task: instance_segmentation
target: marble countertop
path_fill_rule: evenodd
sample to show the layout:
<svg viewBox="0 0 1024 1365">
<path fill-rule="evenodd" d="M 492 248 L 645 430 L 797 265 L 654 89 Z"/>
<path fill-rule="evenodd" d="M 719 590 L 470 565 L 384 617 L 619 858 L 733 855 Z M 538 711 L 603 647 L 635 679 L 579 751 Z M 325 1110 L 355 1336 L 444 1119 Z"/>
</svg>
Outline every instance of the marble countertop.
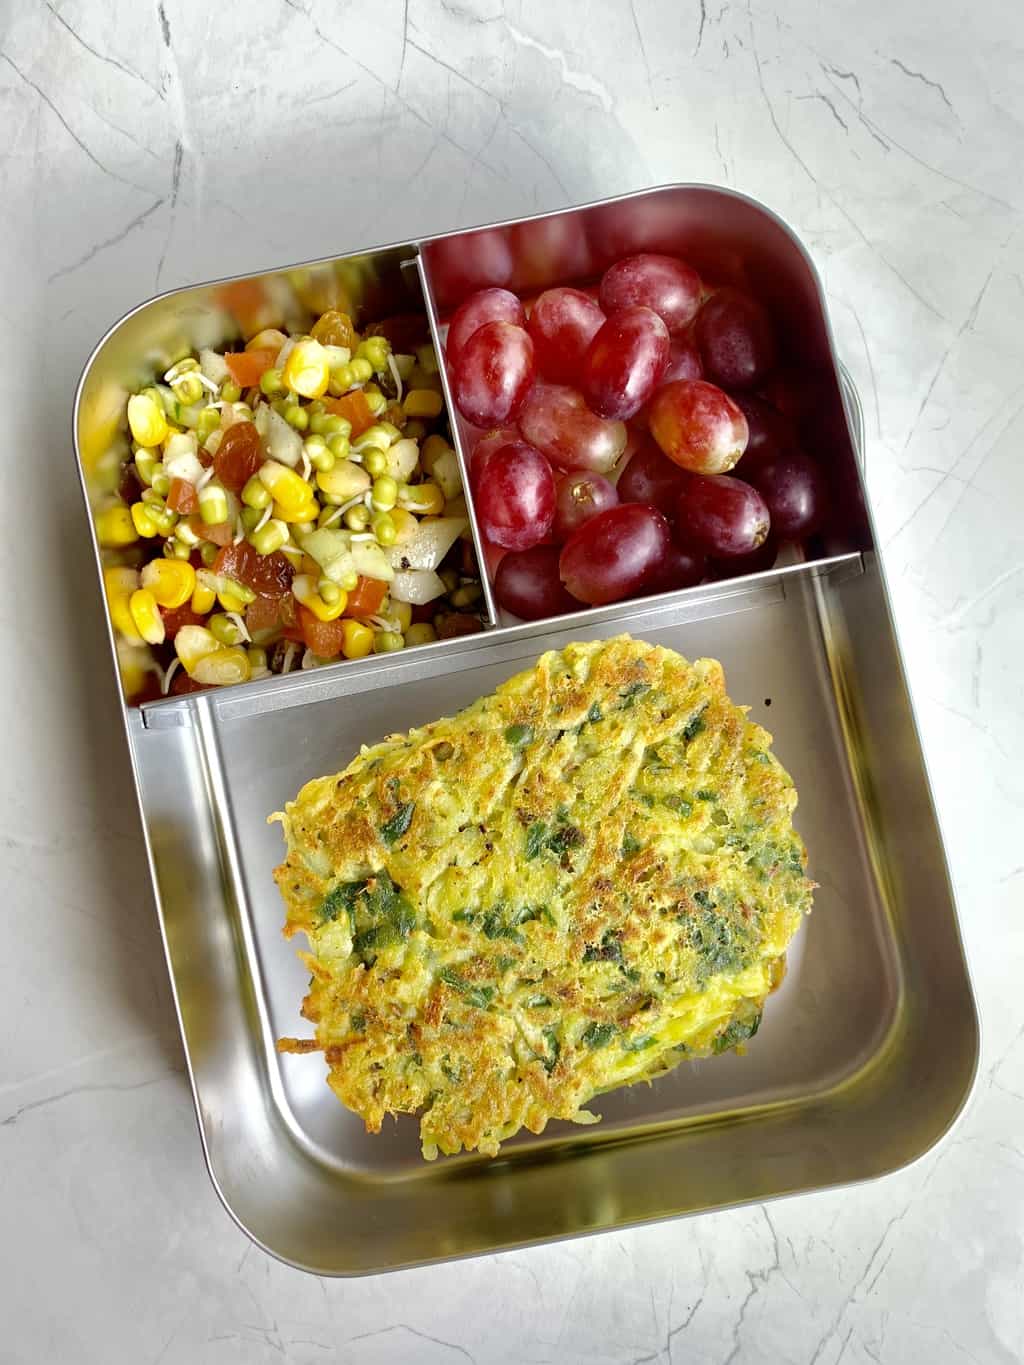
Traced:
<svg viewBox="0 0 1024 1365">
<path fill-rule="evenodd" d="M 0 106 L 4 120 L 0 408 L 11 421 L 2 455 L 7 527 L 0 540 L 6 666 L 0 675 L 5 732 L 0 837 L 7 929 L 0 965 L 0 1359 L 21 1364 L 132 1365 L 509 1362 L 676 1363 L 1019 1362 L 1024 1356 L 1024 919 L 1024 719 L 1020 678 L 1024 655 L 1024 385 L 1022 381 L 1024 20 L 1001 0 L 980 0 L 969 15 L 916 0 L 761 3 L 647 0 L 605 5 L 482 0 L 379 0 L 371 5 L 262 0 L 243 6 L 32 0 L 0 16 Z M 950 1140 L 909 1170 L 869 1185 L 548 1248 L 361 1281 L 325 1281 L 289 1269 L 256 1250 L 223 1212 L 206 1175 L 187 1089 L 68 445 L 73 386 L 94 339 L 128 307 L 160 289 L 675 180 L 717 181 L 761 197 L 798 228 L 823 273 L 839 343 L 865 404 L 868 480 L 983 1018 L 982 1074 L 968 1110 Z"/>
</svg>

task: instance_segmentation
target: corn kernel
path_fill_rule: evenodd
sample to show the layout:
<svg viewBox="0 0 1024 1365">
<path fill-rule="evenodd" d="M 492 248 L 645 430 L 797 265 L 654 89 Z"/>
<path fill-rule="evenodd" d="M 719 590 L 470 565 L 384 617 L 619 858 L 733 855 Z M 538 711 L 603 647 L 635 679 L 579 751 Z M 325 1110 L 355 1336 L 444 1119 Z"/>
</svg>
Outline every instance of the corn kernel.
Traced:
<svg viewBox="0 0 1024 1365">
<path fill-rule="evenodd" d="M 206 685 L 225 686 L 247 681 L 251 675 L 251 667 L 248 655 L 245 649 L 239 646 L 225 648 L 221 647 L 203 656 L 194 664 L 191 675 L 198 682 Z"/>
<path fill-rule="evenodd" d="M 129 425 L 133 439 L 140 445 L 148 449 L 159 445 L 168 435 L 168 426 L 162 406 L 148 393 L 133 395 L 128 401 L 127 412 Z"/>
<path fill-rule="evenodd" d="M 130 510 L 130 515 L 134 529 L 138 535 L 144 538 L 154 538 L 158 533 L 158 524 L 154 514 L 157 509 L 140 501 L 132 504 Z"/>
<path fill-rule="evenodd" d="M 222 590 L 217 593 L 217 598 L 225 612 L 232 612 L 241 613 L 247 604 L 245 598 L 231 590 Z"/>
<path fill-rule="evenodd" d="M 150 591 L 159 606 L 169 609 L 179 608 L 193 596 L 196 586 L 195 568 L 187 561 L 160 559 L 152 561 L 143 568 L 141 575 L 141 586 Z"/>
<path fill-rule="evenodd" d="M 212 633 L 206 628 L 195 625 L 185 625 L 178 630 L 174 639 L 175 652 L 191 677 L 196 664 L 204 657 L 222 648 Z"/>
<path fill-rule="evenodd" d="M 95 526 L 97 537 L 101 545 L 107 547 L 123 546 L 136 542 L 138 536 L 130 509 L 122 504 L 107 508 L 96 517 Z"/>
<path fill-rule="evenodd" d="M 439 392 L 429 389 L 412 389 L 405 395 L 402 406 L 407 416 L 411 418 L 432 419 L 438 417 L 442 409 L 443 398 Z"/>
<path fill-rule="evenodd" d="M 297 600 L 310 611 L 321 621 L 333 621 L 342 615 L 347 604 L 347 593 L 340 591 L 337 600 L 329 605 L 317 591 L 316 581 L 312 576 L 299 574 L 292 580 L 292 591 Z"/>
<path fill-rule="evenodd" d="M 201 616 L 205 615 L 212 610 L 216 600 L 216 593 L 210 588 L 197 582 L 192 594 L 190 603 L 192 611 Z"/>
<path fill-rule="evenodd" d="M 347 659 L 356 659 L 368 656 L 372 652 L 374 641 L 374 633 L 372 628 L 354 620 L 346 620 L 343 624 L 342 655 Z"/>
<path fill-rule="evenodd" d="M 310 500 L 296 507 L 285 506 L 275 501 L 272 506 L 272 518 L 288 524 L 304 525 L 315 521 L 320 510 L 315 500 L 311 498 Z"/>
<path fill-rule="evenodd" d="M 165 627 L 155 598 L 152 592 L 145 588 L 139 588 L 132 593 L 128 603 L 132 619 L 138 632 L 147 643 L 154 645 L 162 643 L 165 637 Z"/>
<path fill-rule="evenodd" d="M 282 375 L 284 382 L 290 390 L 308 399 L 320 398 L 327 390 L 330 377 L 328 356 L 323 346 L 312 338 L 306 338 L 297 342 L 286 359 Z"/>
<path fill-rule="evenodd" d="M 132 643 L 142 643 L 142 638 L 131 615 L 129 604 L 131 595 L 138 586 L 138 573 L 130 567 L 108 566 L 103 572 L 105 594 L 112 623 L 117 631 Z"/>
<path fill-rule="evenodd" d="M 276 461 L 268 460 L 259 467 L 258 474 L 260 481 L 271 494 L 279 510 L 275 509 L 275 515 L 283 520 L 290 521 L 315 519 L 317 509 L 314 505 L 310 516 L 310 504 L 316 504 L 311 486 L 290 468 Z"/>
</svg>

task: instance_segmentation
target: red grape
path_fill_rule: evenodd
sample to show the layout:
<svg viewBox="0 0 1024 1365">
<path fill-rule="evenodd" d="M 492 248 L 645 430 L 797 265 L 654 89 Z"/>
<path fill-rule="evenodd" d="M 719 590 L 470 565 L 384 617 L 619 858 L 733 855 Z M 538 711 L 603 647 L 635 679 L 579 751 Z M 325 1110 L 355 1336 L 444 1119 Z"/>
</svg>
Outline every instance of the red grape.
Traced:
<svg viewBox="0 0 1024 1365">
<path fill-rule="evenodd" d="M 744 472 L 763 498 L 770 514 L 773 532 L 781 539 L 800 539 L 815 532 L 825 519 L 827 500 L 825 484 L 821 471 L 811 459 L 799 451 L 791 450 L 777 454 L 765 456 Z"/>
<path fill-rule="evenodd" d="M 728 558 L 749 554 L 764 543 L 770 527 L 770 515 L 762 497 L 752 486 L 735 477 L 686 473 L 678 500 L 676 519 L 677 534 L 684 543 L 694 545 L 719 558 Z"/>
<path fill-rule="evenodd" d="M 699 351 L 692 334 L 673 338 L 671 343 L 669 363 L 660 381 L 661 385 L 678 380 L 699 380 L 705 378 Z"/>
<path fill-rule="evenodd" d="M 522 550 L 541 542 L 551 531 L 555 509 L 555 488 L 553 475 L 547 462 L 539 452 L 523 441 L 510 441 L 474 461 L 472 471 L 473 493 L 481 528 L 488 539 L 508 549 Z"/>
<path fill-rule="evenodd" d="M 801 422 L 812 412 L 820 407 L 820 389 L 813 377 L 804 372 L 789 370 L 780 370 L 771 374 L 765 382 L 757 387 L 758 396 L 796 424 Z"/>
<path fill-rule="evenodd" d="M 671 519 L 674 518 L 677 499 L 683 482 L 683 476 L 679 467 L 666 457 L 650 437 L 646 437 L 633 455 L 618 481 L 617 490 L 620 502 L 653 505 Z"/>
<path fill-rule="evenodd" d="M 489 229 L 443 238 L 426 246 L 424 254 L 433 285 L 443 308 L 453 307 L 475 289 L 505 286 L 512 275 L 513 265 L 512 252 L 503 229 Z"/>
<path fill-rule="evenodd" d="M 733 578 L 769 570 L 774 566 L 779 550 L 779 543 L 773 534 L 769 534 L 766 540 L 756 549 L 748 554 L 725 559 L 709 559 L 707 567 L 707 576 L 714 581 Z"/>
<path fill-rule="evenodd" d="M 644 588 L 644 594 L 648 595 L 690 587 L 700 583 L 707 570 L 707 561 L 704 553 L 692 546 L 680 546 L 674 543 L 669 545 L 662 559 Z"/>
<path fill-rule="evenodd" d="M 516 295 L 505 289 L 493 288 L 475 292 L 461 304 L 454 314 L 449 325 L 445 346 L 448 362 L 456 362 L 460 352 L 471 336 L 485 323 L 496 320 L 511 323 L 521 327 L 525 326 L 525 315 L 522 304 Z"/>
<path fill-rule="evenodd" d="M 475 443 L 472 448 L 470 458 L 470 465 L 475 464 L 477 460 L 482 459 L 488 454 L 506 444 L 518 442 L 520 438 L 519 432 L 515 428 L 509 427 L 499 427 L 486 432 Z"/>
<path fill-rule="evenodd" d="M 574 597 L 593 605 L 609 603 L 638 592 L 655 572 L 671 543 L 668 521 L 654 508 L 632 504 L 613 507 L 590 519 L 575 531 L 562 550 L 559 563 L 562 580 Z"/>
<path fill-rule="evenodd" d="M 503 557 L 494 578 L 494 591 L 498 604 L 506 610 L 525 620 L 533 620 L 562 614 L 580 609 L 581 603 L 570 595 L 562 583 L 559 573 L 559 548 L 551 545 L 537 545 L 527 550 L 510 552 Z"/>
<path fill-rule="evenodd" d="M 673 338 L 671 342 L 669 363 L 659 382 L 658 389 L 678 380 L 699 380 L 704 377 L 699 353 L 690 333 L 682 338 Z M 646 431 L 649 427 L 651 403 L 649 401 L 631 421 L 632 425 Z"/>
<path fill-rule="evenodd" d="M 555 382 L 574 384 L 578 382 L 587 350 L 593 338 L 606 320 L 604 312 L 591 297 L 576 288 L 554 288 L 540 294 L 529 314 L 528 331 L 534 343 L 537 368 L 544 377 Z"/>
<path fill-rule="evenodd" d="M 762 399 L 749 394 L 738 393 L 732 398 L 747 419 L 748 439 L 743 459 L 745 472 L 756 462 L 763 457 L 779 454 L 795 446 L 797 439 L 795 426 L 787 416 Z"/>
<path fill-rule="evenodd" d="M 775 365 L 776 347 L 772 324 L 764 308 L 750 296 L 734 289 L 721 289 L 703 305 L 696 321 L 695 332 L 705 371 L 710 379 L 728 388 L 746 389 L 756 386 Z"/>
<path fill-rule="evenodd" d="M 588 470 L 575 470 L 564 475 L 556 482 L 556 509 L 553 529 L 556 540 L 564 541 L 582 524 L 599 513 L 618 504 L 619 499 L 615 486 L 601 475 Z"/>
<path fill-rule="evenodd" d="M 581 278 L 591 272 L 589 248 L 581 214 L 573 214 L 544 218 L 522 223 L 512 229 L 511 235 L 515 257 L 514 280 L 518 289 L 525 290 L 545 287 L 557 279 Z"/>
<path fill-rule="evenodd" d="M 668 363 L 670 351 L 668 330 L 659 316 L 647 307 L 635 306 L 619 310 L 606 321 L 594 337 L 586 354 L 581 379 L 581 389 L 590 407 L 602 417 L 625 420 L 638 412 L 656 387 Z"/>
<path fill-rule="evenodd" d="M 532 383 L 534 370 L 532 341 L 524 329 L 503 321 L 490 321 L 476 330 L 463 347 L 452 369 L 453 396 L 459 409 L 468 420 L 480 426 L 506 423 L 520 408 Z"/>
<path fill-rule="evenodd" d="M 639 254 L 619 261 L 607 270 L 601 280 L 600 291 L 601 306 L 607 314 L 635 305 L 647 306 L 659 315 L 672 335 L 683 333 L 698 312 L 702 296 L 701 281 L 696 271 L 677 257 L 652 254 Z"/>
<path fill-rule="evenodd" d="M 627 431 L 624 423 L 609 421 L 595 416 L 587 407 L 581 394 L 565 386 L 536 383 L 519 414 L 519 428 L 525 438 L 559 467 L 565 469 L 587 469 L 604 472 L 612 468 L 626 447 Z"/>
<path fill-rule="evenodd" d="M 747 422 L 741 410 L 721 389 L 704 381 L 676 381 L 659 389 L 650 406 L 650 431 L 665 454 L 682 468 L 705 474 L 720 474 L 732 468 L 744 452 L 748 437 Z"/>
</svg>

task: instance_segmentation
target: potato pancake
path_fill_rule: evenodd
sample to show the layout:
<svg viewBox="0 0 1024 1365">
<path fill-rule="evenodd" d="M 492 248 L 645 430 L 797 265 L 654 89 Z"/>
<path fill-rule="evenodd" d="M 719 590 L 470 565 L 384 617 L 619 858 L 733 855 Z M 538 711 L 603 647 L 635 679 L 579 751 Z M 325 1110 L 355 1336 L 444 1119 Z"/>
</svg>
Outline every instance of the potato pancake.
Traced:
<svg viewBox="0 0 1024 1365">
<path fill-rule="evenodd" d="M 596 1123 L 584 1107 L 596 1094 L 668 1071 L 682 1061 L 739 1047 L 756 1032 L 765 999 L 782 978 L 785 950 L 812 902 L 804 847 L 790 820 L 798 799 L 792 781 L 770 751 L 771 736 L 728 699 L 721 666 L 621 636 L 552 652 L 458 714 L 363 749 L 342 773 L 310 781 L 280 815 L 289 853 L 274 873 L 288 910 L 285 934 L 305 933 L 312 981 L 301 1012 L 315 1026 L 315 1040 L 282 1039 L 282 1051 L 324 1051 L 332 1090 L 377 1133 L 386 1114 L 419 1113 L 423 1156 L 474 1150 L 490 1155 L 522 1127 L 539 1134 L 551 1118 Z"/>
</svg>

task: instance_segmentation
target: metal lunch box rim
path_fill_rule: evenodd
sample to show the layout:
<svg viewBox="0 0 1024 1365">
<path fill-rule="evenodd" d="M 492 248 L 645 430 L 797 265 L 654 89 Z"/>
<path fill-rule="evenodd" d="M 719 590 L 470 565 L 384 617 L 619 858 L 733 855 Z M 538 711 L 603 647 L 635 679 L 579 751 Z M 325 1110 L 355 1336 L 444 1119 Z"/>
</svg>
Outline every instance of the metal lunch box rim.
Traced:
<svg viewBox="0 0 1024 1365">
<path fill-rule="evenodd" d="M 847 404 L 851 396 L 859 412 L 860 406 L 855 386 L 838 357 L 823 284 L 815 264 L 803 242 L 788 222 L 760 200 L 730 188 L 701 182 L 673 182 L 543 212 L 405 240 L 380 247 L 330 254 L 300 263 L 234 275 L 165 290 L 135 305 L 109 326 L 90 351 L 77 384 L 72 414 L 74 451 L 85 505 L 88 510 L 88 491 L 79 442 L 79 419 L 85 387 L 101 349 L 125 322 L 157 301 L 195 290 L 365 254 L 411 249 L 424 290 L 427 313 L 433 329 L 437 313 L 425 277 L 422 248 L 430 243 L 478 231 L 535 221 L 676 190 L 702 190 L 742 201 L 778 226 L 800 255 L 815 287 L 829 355 L 844 401 L 844 411 L 854 450 L 863 457 L 862 428 Z M 883 561 L 878 545 L 870 497 L 864 500 L 875 546 L 872 554 L 878 568 L 884 603 L 892 627 L 900 672 L 911 701 L 910 716 L 918 742 L 928 802 L 939 832 L 943 866 L 954 917 L 953 927 L 960 953 L 976 1033 L 972 1072 L 956 1108 L 930 1143 L 908 1161 L 897 1161 L 880 1175 L 913 1166 L 947 1138 L 961 1119 L 978 1080 L 981 1039 L 981 1021 L 974 990 L 969 959 L 960 928 L 959 909 L 951 880 L 941 822 L 934 800 L 934 790 L 918 727 Z M 220 1185 L 208 1144 L 192 1058 L 188 1048 L 164 917 L 155 861 L 146 819 L 133 747 L 128 747 L 148 867 L 157 905 L 159 925 L 204 1159 L 213 1187 L 233 1222 L 264 1251 L 283 1263 L 307 1270 L 315 1269 L 279 1253 L 252 1231 L 235 1211 Z M 426 1264 L 465 1259 L 482 1253 L 472 1250 L 447 1257 L 391 1265 L 374 1270 L 332 1271 L 317 1268 L 314 1273 L 353 1278 Z M 500 1251 L 593 1235 L 590 1229 L 580 1232 L 528 1239 L 503 1245 Z M 700 1209 L 625 1221 L 616 1226 L 632 1227 L 696 1215 Z M 87 515 L 96 565 L 102 584 L 102 563 L 93 520 Z M 103 612 L 116 680 L 116 646 L 108 612 Z M 812 1188 L 841 1188 L 875 1178 L 874 1174 Z M 118 686 L 123 725 L 128 739 L 128 704 Z M 764 1196 L 776 1199 L 814 1191 L 805 1189 Z M 715 1207 L 737 1207 L 749 1201 L 741 1198 Z M 505 629 L 497 624 L 489 636 Z M 866 496 L 866 482 L 860 474 Z"/>
</svg>

